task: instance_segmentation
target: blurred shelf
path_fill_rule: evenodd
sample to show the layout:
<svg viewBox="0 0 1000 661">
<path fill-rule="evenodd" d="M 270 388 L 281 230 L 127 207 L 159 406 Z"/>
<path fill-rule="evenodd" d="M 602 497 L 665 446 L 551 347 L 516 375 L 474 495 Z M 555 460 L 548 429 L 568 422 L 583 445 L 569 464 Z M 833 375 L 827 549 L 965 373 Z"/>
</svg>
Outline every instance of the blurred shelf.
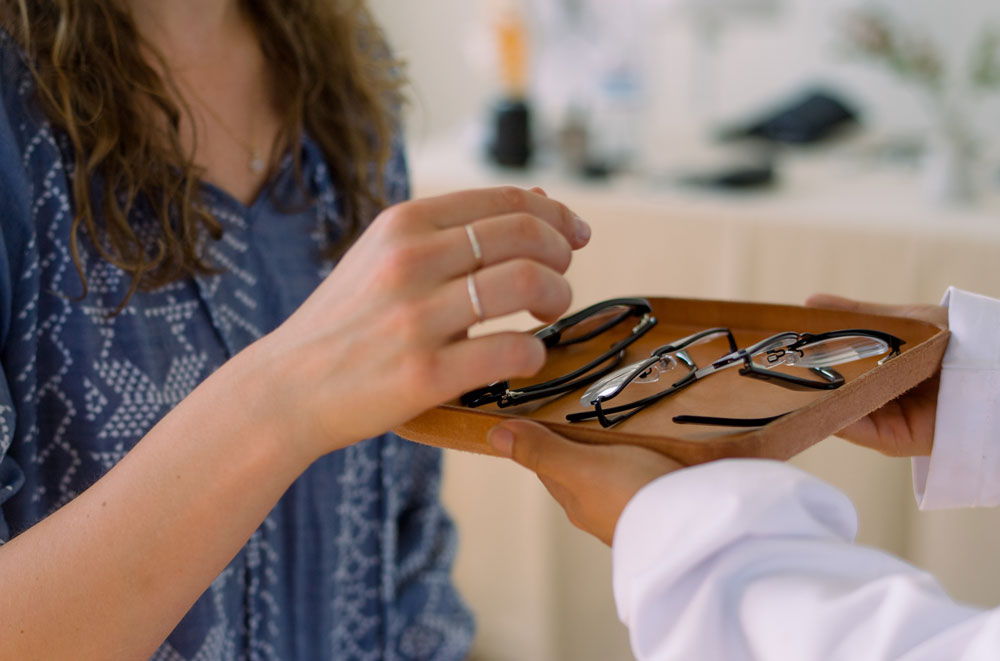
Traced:
<svg viewBox="0 0 1000 661">
<path fill-rule="evenodd" d="M 682 185 L 668 175 L 654 176 L 619 175 L 593 181 L 570 175 L 556 167 L 537 166 L 521 170 L 500 168 L 485 161 L 466 140 L 453 135 L 428 142 L 413 151 L 411 166 L 415 193 L 425 196 L 463 188 L 498 185 L 541 186 L 564 202 L 617 208 L 622 213 L 636 210 L 692 219 L 705 217 L 750 222 L 764 220 L 777 226 L 851 226 L 861 229 L 876 227 L 909 233 L 916 232 L 1000 236 L 1000 189 L 997 180 L 971 204 L 960 206 L 935 205 L 923 192 L 920 171 L 912 165 L 886 162 L 858 143 L 842 148 L 815 150 L 789 150 L 780 157 L 775 186 L 752 191 L 711 190 Z M 686 147 L 682 147 L 663 171 L 683 169 Z M 692 163 L 704 159 L 704 153 L 692 154 Z"/>
</svg>

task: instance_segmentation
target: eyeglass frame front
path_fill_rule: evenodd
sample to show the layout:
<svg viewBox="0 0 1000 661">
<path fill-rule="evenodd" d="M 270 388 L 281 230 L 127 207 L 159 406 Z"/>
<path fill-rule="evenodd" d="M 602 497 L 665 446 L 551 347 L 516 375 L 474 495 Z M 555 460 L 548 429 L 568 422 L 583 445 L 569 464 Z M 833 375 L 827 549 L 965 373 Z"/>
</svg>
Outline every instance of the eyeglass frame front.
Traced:
<svg viewBox="0 0 1000 661">
<path fill-rule="evenodd" d="M 565 375 L 536 384 L 516 389 L 511 389 L 509 380 L 498 381 L 478 389 L 467 392 L 460 397 L 460 403 L 470 408 L 493 403 L 502 408 L 569 392 L 601 378 L 621 364 L 628 347 L 656 325 L 657 321 L 652 312 L 652 305 L 644 298 L 616 298 L 599 302 L 538 330 L 534 334 L 549 349 L 583 343 L 595 338 L 633 316 L 640 318 L 627 337 L 614 344 L 595 359 Z M 571 327 L 602 311 L 614 307 L 627 307 L 626 311 L 601 325 L 596 329 L 578 338 L 562 341 L 562 334 Z M 597 367 L 613 358 L 608 366 L 591 373 Z"/>
</svg>

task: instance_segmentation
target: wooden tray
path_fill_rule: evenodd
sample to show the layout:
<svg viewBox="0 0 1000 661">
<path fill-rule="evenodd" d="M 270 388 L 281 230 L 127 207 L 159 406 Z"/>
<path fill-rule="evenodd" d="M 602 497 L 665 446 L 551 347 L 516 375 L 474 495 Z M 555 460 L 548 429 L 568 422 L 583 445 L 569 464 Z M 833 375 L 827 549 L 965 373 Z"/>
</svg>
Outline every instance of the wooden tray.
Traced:
<svg viewBox="0 0 1000 661">
<path fill-rule="evenodd" d="M 848 382 L 836 391 L 798 392 L 738 375 L 736 368 L 716 373 L 657 403 L 615 427 L 605 430 L 596 422 L 568 423 L 565 414 L 587 409 L 578 402 L 584 388 L 554 399 L 503 409 L 490 405 L 471 410 L 454 402 L 434 409 L 393 430 L 404 438 L 429 445 L 495 455 L 485 436 L 494 425 L 512 417 L 530 418 L 571 439 L 591 443 L 628 443 L 653 449 L 689 465 L 726 457 L 759 457 L 785 460 L 840 430 L 932 376 L 937 370 L 949 339 L 947 329 L 916 320 L 794 306 L 689 299 L 649 298 L 659 323 L 628 349 L 626 364 L 647 357 L 653 348 L 709 327 L 729 326 L 741 348 L 780 331 L 817 332 L 848 328 L 871 328 L 891 333 L 906 341 L 900 355 L 878 366 L 876 358 L 836 366 Z M 581 355 L 596 355 L 610 343 L 603 337 L 584 344 L 550 351 L 546 366 L 533 383 L 565 372 L 567 366 L 582 364 Z M 758 418 L 786 412 L 792 412 L 766 426 L 749 430 L 674 424 L 671 417 L 681 414 Z M 727 352 L 725 339 L 696 346 L 689 353 L 702 366 Z M 649 384 L 647 395 L 666 384 Z"/>
</svg>

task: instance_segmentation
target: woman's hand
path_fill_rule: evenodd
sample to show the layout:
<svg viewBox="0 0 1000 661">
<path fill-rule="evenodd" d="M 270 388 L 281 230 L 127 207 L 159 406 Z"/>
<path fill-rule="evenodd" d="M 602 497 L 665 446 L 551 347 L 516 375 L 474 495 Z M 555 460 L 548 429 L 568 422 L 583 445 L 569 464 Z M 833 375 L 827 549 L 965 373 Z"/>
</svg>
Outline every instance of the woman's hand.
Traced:
<svg viewBox="0 0 1000 661">
<path fill-rule="evenodd" d="M 929 455 L 932 449 L 936 415 L 939 375 L 935 375 L 908 392 L 839 432 L 838 436 L 855 443 L 878 451 L 890 456 L 916 456 Z M 818 294 L 810 297 L 805 303 L 810 306 L 864 313 L 904 317 L 930 322 L 942 326 L 947 326 L 948 320 L 947 308 L 934 305 L 891 305 L 864 303 L 825 294 Z"/>
<path fill-rule="evenodd" d="M 497 425 L 490 433 L 489 442 L 497 451 L 536 473 L 545 487 L 564 509 L 573 524 L 609 545 L 612 541 L 616 524 L 625 506 L 642 487 L 659 477 L 683 467 L 679 463 L 651 450 L 630 445 L 592 445 L 571 441 L 534 422 L 514 420 Z"/>
<path fill-rule="evenodd" d="M 462 192 L 397 204 L 380 214 L 324 282 L 284 324 L 252 348 L 257 365 L 266 364 L 268 407 L 277 414 L 275 432 L 287 435 L 313 457 L 378 434 L 468 390 L 501 378 L 533 376 L 544 364 L 545 350 L 540 341 L 528 334 L 507 332 L 468 339 L 466 330 L 479 320 L 466 277 L 470 272 L 485 320 L 525 310 L 546 323 L 560 317 L 571 304 L 571 290 L 563 276 L 570 263 L 572 250 L 585 246 L 591 229 L 563 205 L 546 197 L 541 190 L 508 187 Z M 483 254 L 479 264 L 465 226 L 471 226 Z"/>
</svg>

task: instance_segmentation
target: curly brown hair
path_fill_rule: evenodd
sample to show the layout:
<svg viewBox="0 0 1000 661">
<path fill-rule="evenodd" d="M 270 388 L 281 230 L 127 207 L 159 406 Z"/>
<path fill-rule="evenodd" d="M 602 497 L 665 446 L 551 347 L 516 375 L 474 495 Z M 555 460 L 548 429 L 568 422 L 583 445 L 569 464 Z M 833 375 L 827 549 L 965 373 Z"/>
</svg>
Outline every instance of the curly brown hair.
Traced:
<svg viewBox="0 0 1000 661">
<path fill-rule="evenodd" d="M 127 9 L 116 0 L 0 0 L 0 23 L 25 49 L 36 81 L 39 101 L 48 119 L 68 136 L 74 152 L 73 196 L 77 207 L 70 238 L 72 254 L 86 297 L 87 285 L 80 255 L 80 237 L 83 232 L 100 256 L 132 276 L 122 307 L 136 291 L 154 289 L 172 281 L 215 270 L 202 253 L 203 233 L 218 240 L 223 228 L 199 200 L 201 172 L 180 140 L 181 117 L 193 120 L 190 107 L 183 104 L 174 82 L 156 72 L 168 70 L 155 48 L 139 34 Z M 265 55 L 274 73 L 275 97 L 280 104 L 281 128 L 272 152 L 272 169 L 286 147 L 297 144 L 305 131 L 322 149 L 334 183 L 343 200 L 348 232 L 338 246 L 350 245 L 373 210 L 383 205 L 384 187 L 380 172 L 390 156 L 396 121 L 395 111 L 401 103 L 399 63 L 391 60 L 382 34 L 362 0 L 240 0 L 256 31 Z M 153 245 L 129 223 L 129 214 L 139 198 L 148 201 L 159 225 Z M 103 184 L 99 206 L 89 191 L 95 175 Z M 301 176 L 298 150 L 292 150 L 296 172 Z M 164 121 L 149 121 L 151 109 Z M 144 54 L 151 53 L 160 61 L 151 63 Z"/>
</svg>

